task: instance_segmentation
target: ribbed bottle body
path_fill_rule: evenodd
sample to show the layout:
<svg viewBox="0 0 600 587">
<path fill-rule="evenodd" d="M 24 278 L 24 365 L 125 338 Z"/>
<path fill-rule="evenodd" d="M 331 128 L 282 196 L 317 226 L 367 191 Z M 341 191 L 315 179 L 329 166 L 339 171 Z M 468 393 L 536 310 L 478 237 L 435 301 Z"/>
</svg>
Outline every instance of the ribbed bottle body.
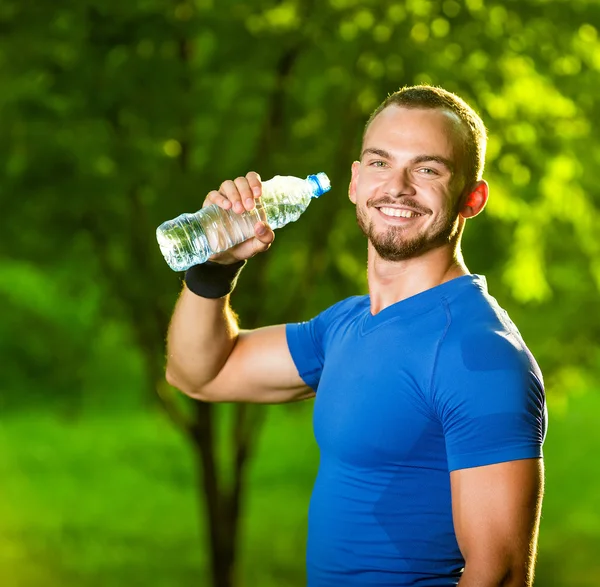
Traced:
<svg viewBox="0 0 600 587">
<path fill-rule="evenodd" d="M 192 214 L 183 214 L 160 225 L 157 230 L 157 239 L 162 253 L 169 266 L 176 271 L 183 271 L 195 265 L 203 263 L 216 253 L 222 252 L 254 236 L 254 228 L 257 222 L 265 222 L 274 230 L 298 219 L 308 206 L 312 198 L 320 195 L 329 189 L 329 181 L 324 173 L 304 179 L 290 176 L 276 176 L 262 184 L 262 195 L 253 210 L 238 214 L 231 209 L 225 210 L 214 204 L 206 207 Z"/>
</svg>

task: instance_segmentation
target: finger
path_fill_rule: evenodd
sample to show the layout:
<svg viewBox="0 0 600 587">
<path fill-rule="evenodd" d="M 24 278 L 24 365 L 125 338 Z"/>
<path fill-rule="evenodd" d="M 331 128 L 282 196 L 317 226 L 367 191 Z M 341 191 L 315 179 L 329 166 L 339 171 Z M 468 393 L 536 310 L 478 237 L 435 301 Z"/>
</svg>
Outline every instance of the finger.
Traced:
<svg viewBox="0 0 600 587">
<path fill-rule="evenodd" d="M 241 200 L 246 210 L 252 210 L 254 207 L 254 195 L 251 187 L 246 177 L 239 177 L 234 180 L 235 185 L 240 195 Z"/>
<path fill-rule="evenodd" d="M 227 180 L 220 185 L 219 191 L 222 195 L 226 197 L 230 201 L 232 205 L 232 209 L 237 213 L 241 214 L 245 211 L 240 194 L 236 185 L 233 180 Z"/>
<path fill-rule="evenodd" d="M 212 190 L 206 197 L 203 204 L 203 207 L 206 207 L 210 205 L 215 204 L 224 209 L 230 209 L 232 205 L 231 201 L 226 197 L 218 191 Z"/>
<path fill-rule="evenodd" d="M 264 252 L 270 248 L 272 241 L 264 242 L 257 237 L 251 240 L 253 249 L 252 256 Z"/>
<path fill-rule="evenodd" d="M 258 173 L 252 171 L 246 174 L 246 178 L 255 198 L 261 197 L 262 193 L 262 184 L 261 179 Z"/>
<path fill-rule="evenodd" d="M 271 244 L 275 237 L 274 231 L 264 222 L 257 222 L 254 228 L 255 230 L 255 235 L 256 239 L 265 244 Z"/>
</svg>

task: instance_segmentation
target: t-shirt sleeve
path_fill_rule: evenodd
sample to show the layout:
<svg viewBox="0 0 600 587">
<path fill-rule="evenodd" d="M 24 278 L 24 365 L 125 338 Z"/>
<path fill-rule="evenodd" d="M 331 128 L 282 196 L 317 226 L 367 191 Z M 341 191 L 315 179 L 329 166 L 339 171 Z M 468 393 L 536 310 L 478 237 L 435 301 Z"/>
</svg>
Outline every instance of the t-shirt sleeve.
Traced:
<svg viewBox="0 0 600 587">
<path fill-rule="evenodd" d="M 327 337 L 336 319 L 345 314 L 352 305 L 353 298 L 349 298 L 327 309 L 308 322 L 286 324 L 286 336 L 289 349 L 299 374 L 305 383 L 316 391 L 324 365 L 327 343 Z"/>
<path fill-rule="evenodd" d="M 546 433 L 547 413 L 541 373 L 531 354 L 518 338 L 498 333 L 487 333 L 474 338 L 464 337 L 458 341 L 451 341 L 440 351 L 432 382 L 433 408 L 442 425 L 445 438 L 449 471 L 542 456 L 542 447 Z"/>
</svg>

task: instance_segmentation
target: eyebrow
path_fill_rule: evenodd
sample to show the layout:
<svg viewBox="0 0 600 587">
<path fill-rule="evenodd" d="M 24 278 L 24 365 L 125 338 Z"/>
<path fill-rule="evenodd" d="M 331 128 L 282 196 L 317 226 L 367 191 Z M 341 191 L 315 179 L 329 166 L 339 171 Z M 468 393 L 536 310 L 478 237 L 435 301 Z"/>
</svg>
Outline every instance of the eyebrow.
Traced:
<svg viewBox="0 0 600 587">
<path fill-rule="evenodd" d="M 382 158 L 391 159 L 393 158 L 391 154 L 388 152 L 382 149 L 374 148 L 367 148 L 362 151 L 361 156 L 361 160 L 365 155 L 370 154 L 382 157 Z"/>
<path fill-rule="evenodd" d="M 454 171 L 454 164 L 448 159 L 438 155 L 432 155 L 424 154 L 422 155 L 418 155 L 411 160 L 411 164 L 416 164 L 430 162 L 435 162 L 440 164 L 447 168 L 452 174 Z M 390 160 L 394 158 L 388 151 L 378 148 L 365 148 L 361 154 L 361 160 L 366 155 L 375 155 Z"/>
</svg>

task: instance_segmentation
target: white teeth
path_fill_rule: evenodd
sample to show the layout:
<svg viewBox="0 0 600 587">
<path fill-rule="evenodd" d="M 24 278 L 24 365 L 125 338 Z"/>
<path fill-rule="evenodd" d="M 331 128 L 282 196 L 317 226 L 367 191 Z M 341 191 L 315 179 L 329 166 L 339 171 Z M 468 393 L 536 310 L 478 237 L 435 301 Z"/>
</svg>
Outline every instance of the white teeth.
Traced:
<svg viewBox="0 0 600 587">
<path fill-rule="evenodd" d="M 389 216 L 398 217 L 409 218 L 413 217 L 420 216 L 420 214 L 407 210 L 392 208 L 386 207 L 382 207 L 378 209 L 384 214 Z"/>
</svg>

